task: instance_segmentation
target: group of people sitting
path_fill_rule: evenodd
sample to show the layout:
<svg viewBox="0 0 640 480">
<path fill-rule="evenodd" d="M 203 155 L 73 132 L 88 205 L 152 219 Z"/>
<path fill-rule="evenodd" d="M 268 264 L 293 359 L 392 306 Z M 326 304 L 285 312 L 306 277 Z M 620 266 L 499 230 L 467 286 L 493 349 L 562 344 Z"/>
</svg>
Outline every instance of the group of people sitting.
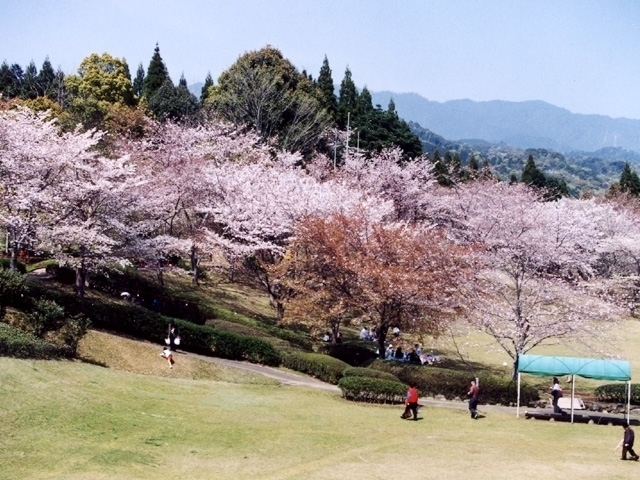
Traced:
<svg viewBox="0 0 640 480">
<path fill-rule="evenodd" d="M 401 346 L 394 347 L 390 342 L 385 353 L 385 358 L 389 360 L 401 361 L 424 365 L 432 365 L 440 362 L 440 357 L 432 354 L 423 352 L 419 344 L 415 344 L 414 347 L 406 351 L 403 351 Z"/>
<path fill-rule="evenodd" d="M 367 328 L 363 326 L 362 330 L 360 332 L 359 336 L 360 340 L 371 341 L 377 341 L 378 337 L 376 332 L 373 328 L 369 327 L 367 330 Z"/>
</svg>

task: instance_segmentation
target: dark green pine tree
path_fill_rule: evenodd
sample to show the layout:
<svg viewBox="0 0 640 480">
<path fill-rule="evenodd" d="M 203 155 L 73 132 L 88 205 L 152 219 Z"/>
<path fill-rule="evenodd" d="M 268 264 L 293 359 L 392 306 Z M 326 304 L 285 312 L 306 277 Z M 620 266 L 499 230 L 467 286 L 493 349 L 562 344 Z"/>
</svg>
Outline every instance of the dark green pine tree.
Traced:
<svg viewBox="0 0 640 480">
<path fill-rule="evenodd" d="M 48 57 L 46 57 L 38 74 L 37 79 L 37 87 L 39 96 L 46 96 L 51 98 L 53 91 L 53 87 L 56 75 L 54 70 L 50 62 Z"/>
<path fill-rule="evenodd" d="M 372 101 L 373 102 L 371 94 L 367 87 L 365 86 L 359 96 L 358 101 L 357 116 L 367 118 L 372 114 L 374 110 Z"/>
<path fill-rule="evenodd" d="M 0 67 L 0 93 L 4 98 L 9 98 L 9 92 L 12 85 L 12 76 L 10 68 L 5 60 Z"/>
<path fill-rule="evenodd" d="M 132 106 L 136 104 L 136 100 L 132 88 L 125 91 L 123 100 L 126 105 Z M 129 81 L 132 86 L 132 80 L 131 75 L 128 64 L 125 58 L 123 58 L 124 70 L 124 74 Z"/>
<path fill-rule="evenodd" d="M 451 172 L 452 180 L 459 182 L 465 182 L 468 178 L 468 174 L 463 168 L 460 156 L 458 152 L 454 151 L 452 155 L 451 161 L 449 165 L 449 171 Z"/>
<path fill-rule="evenodd" d="M 359 97 L 357 89 L 352 79 L 352 74 L 347 66 L 340 88 L 338 103 L 338 107 L 337 124 L 340 129 L 346 129 L 349 116 L 355 114 L 357 110 Z"/>
<path fill-rule="evenodd" d="M 477 159 L 473 153 L 472 153 L 469 159 L 468 164 L 468 169 L 472 172 L 478 172 L 479 168 L 479 165 Z"/>
<path fill-rule="evenodd" d="M 546 188 L 546 178 L 543 172 L 538 169 L 536 165 L 532 155 L 530 154 L 527 161 L 525 166 L 521 177 L 521 181 L 526 184 L 538 188 Z"/>
<path fill-rule="evenodd" d="M 32 60 L 27 67 L 24 73 L 22 84 L 21 94 L 21 98 L 26 99 L 34 99 L 38 96 L 37 79 L 38 74 L 37 69 L 33 60 Z"/>
<path fill-rule="evenodd" d="M 433 172 L 437 182 L 443 186 L 451 186 L 452 184 L 449 173 L 448 163 L 447 165 L 446 159 L 448 152 L 445 155 L 445 160 L 441 159 L 438 149 L 437 148 L 434 152 L 432 160 L 433 166 Z"/>
<path fill-rule="evenodd" d="M 396 106 L 394 101 L 393 98 L 390 98 L 387 111 L 390 114 L 397 116 Z"/>
<path fill-rule="evenodd" d="M 64 73 L 60 67 L 55 73 L 55 77 L 51 87 L 51 91 L 49 95 L 49 98 L 58 103 L 63 109 L 67 107 L 67 103 L 68 93 L 65 84 L 65 77 Z"/>
<path fill-rule="evenodd" d="M 640 196 L 640 179 L 634 169 L 633 170 L 628 162 L 626 162 L 621 173 L 619 184 L 620 184 L 620 191 L 628 193 L 634 196 Z"/>
<path fill-rule="evenodd" d="M 161 87 L 163 87 L 166 81 L 169 77 L 167 69 L 161 57 L 158 44 L 156 43 L 153 56 L 147 69 L 147 73 L 144 79 L 142 93 L 150 102 L 152 97 Z"/>
<path fill-rule="evenodd" d="M 198 100 L 188 89 L 187 82 L 183 74 L 180 79 L 178 87 L 175 88 L 169 77 L 159 90 L 153 95 L 149 101 L 149 108 L 153 113 L 156 118 L 162 121 L 168 120 L 177 121 L 185 123 L 192 123 L 196 121 L 198 110 Z"/>
<path fill-rule="evenodd" d="M 482 167 L 480 171 L 480 178 L 485 180 L 494 178 L 492 171 L 487 159 L 483 159 Z"/>
<path fill-rule="evenodd" d="M 142 95 L 145 76 L 145 71 L 142 63 L 139 63 L 135 77 L 132 84 L 132 88 L 134 96 L 139 99 Z"/>
<path fill-rule="evenodd" d="M 209 71 L 206 77 L 204 84 L 201 90 L 200 101 L 201 106 L 209 96 L 209 88 L 213 86 L 214 84 L 213 80 L 210 73 Z"/>
<path fill-rule="evenodd" d="M 4 98 L 14 98 L 20 96 L 22 89 L 23 75 L 24 77 L 23 71 L 19 64 L 13 64 L 10 66 L 5 61 L 0 68 L 0 91 Z"/>
<path fill-rule="evenodd" d="M 321 106 L 328 114 L 333 122 L 337 121 L 338 101 L 335 92 L 335 88 L 329 63 L 326 54 L 319 74 L 317 82 L 318 94 L 318 98 Z"/>
<path fill-rule="evenodd" d="M 569 192 L 568 187 L 564 179 L 550 176 L 546 180 L 546 192 L 544 196 L 547 201 L 553 201 L 558 200 L 563 197 L 569 197 Z"/>
</svg>

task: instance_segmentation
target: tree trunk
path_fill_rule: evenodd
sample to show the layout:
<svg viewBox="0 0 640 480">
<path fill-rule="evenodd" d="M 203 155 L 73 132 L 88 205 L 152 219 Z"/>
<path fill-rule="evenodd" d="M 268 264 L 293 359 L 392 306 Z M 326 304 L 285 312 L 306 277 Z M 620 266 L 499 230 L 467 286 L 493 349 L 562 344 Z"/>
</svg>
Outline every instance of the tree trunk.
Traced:
<svg viewBox="0 0 640 480">
<path fill-rule="evenodd" d="M 190 256 L 191 266 L 193 275 L 192 278 L 192 283 L 197 286 L 199 285 L 198 270 L 199 260 L 198 258 L 196 246 L 192 245 Z"/>
<path fill-rule="evenodd" d="M 519 354 L 516 353 L 515 356 L 513 364 L 512 377 L 512 381 L 513 381 L 517 380 L 518 374 L 519 358 Z"/>
<path fill-rule="evenodd" d="M 17 270 L 18 266 L 18 262 L 19 246 L 18 242 L 14 240 L 14 241 L 11 242 L 11 246 L 10 248 L 11 252 L 10 265 L 10 270 L 15 271 Z"/>
<path fill-rule="evenodd" d="M 82 298 L 84 297 L 85 289 L 85 281 L 86 273 L 82 262 L 76 269 L 76 274 L 75 285 L 76 295 Z"/>
<path fill-rule="evenodd" d="M 163 270 L 162 259 L 158 259 L 156 268 L 158 281 L 161 287 L 164 287 Z"/>
<path fill-rule="evenodd" d="M 385 343 L 388 329 L 388 325 L 385 329 L 382 325 L 377 331 L 378 340 L 378 358 L 385 359 L 386 351 Z"/>
</svg>

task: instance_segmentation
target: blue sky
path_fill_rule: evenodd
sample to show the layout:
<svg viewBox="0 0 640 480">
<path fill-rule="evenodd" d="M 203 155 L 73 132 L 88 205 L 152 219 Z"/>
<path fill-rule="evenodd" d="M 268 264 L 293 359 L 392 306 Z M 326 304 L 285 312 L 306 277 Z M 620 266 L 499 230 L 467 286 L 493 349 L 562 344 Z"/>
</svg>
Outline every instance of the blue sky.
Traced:
<svg viewBox="0 0 640 480">
<path fill-rule="evenodd" d="M 0 0 L 0 59 L 25 67 L 32 59 L 39 69 L 47 54 L 55 69 L 58 65 L 67 73 L 75 73 L 82 59 L 92 53 L 105 53 L 126 58 L 133 75 L 141 62 L 147 68 L 156 43 L 175 83 L 183 72 L 189 84 L 203 81 L 208 71 L 215 78 L 245 52 L 271 45 L 280 49 L 293 64 L 317 77 L 324 55 L 328 57 L 334 81 L 339 84 L 348 66 L 358 87 L 366 86 L 372 91 L 416 92 L 433 101 L 468 98 L 476 101 L 499 100 L 517 101 L 542 100 L 576 113 L 597 114 L 640 119 L 640 1 L 632 0 L 485 0 L 159 0 Z"/>
</svg>

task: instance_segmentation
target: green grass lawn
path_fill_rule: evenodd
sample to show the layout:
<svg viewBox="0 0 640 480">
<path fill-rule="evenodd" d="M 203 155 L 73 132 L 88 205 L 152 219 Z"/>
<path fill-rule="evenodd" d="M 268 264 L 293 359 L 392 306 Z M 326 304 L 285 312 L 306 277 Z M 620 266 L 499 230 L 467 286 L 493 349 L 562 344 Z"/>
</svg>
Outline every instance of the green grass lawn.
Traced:
<svg viewBox="0 0 640 480">
<path fill-rule="evenodd" d="M 464 409 L 422 408 L 420 422 L 403 421 L 399 418 L 401 407 L 364 405 L 346 402 L 336 395 L 300 388 L 255 383 L 252 378 L 238 374 L 226 381 L 199 380 L 130 373 L 79 362 L 59 361 L 28 361 L 0 357 L 0 479 L 234 479 L 243 478 L 276 479 L 542 479 L 559 478 L 594 479 L 628 479 L 640 476 L 640 463 L 618 461 L 619 453 L 612 451 L 622 436 L 622 428 L 516 419 L 514 415 L 494 413 L 473 422 Z"/>
</svg>

